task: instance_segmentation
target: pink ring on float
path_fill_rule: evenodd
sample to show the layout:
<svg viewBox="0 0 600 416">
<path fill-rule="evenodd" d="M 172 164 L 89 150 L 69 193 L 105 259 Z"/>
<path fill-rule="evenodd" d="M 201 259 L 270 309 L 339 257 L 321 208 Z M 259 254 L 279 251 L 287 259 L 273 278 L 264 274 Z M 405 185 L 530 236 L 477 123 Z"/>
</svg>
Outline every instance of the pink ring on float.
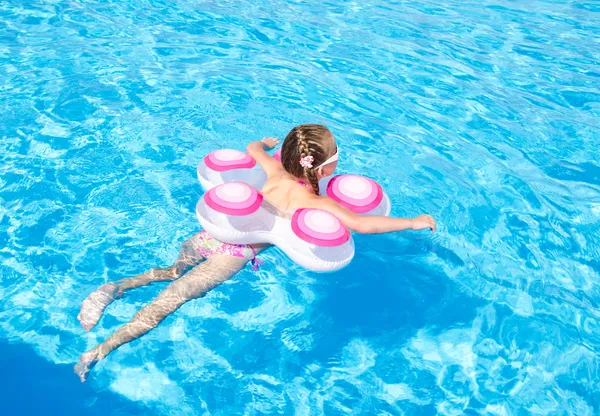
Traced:
<svg viewBox="0 0 600 416">
<path fill-rule="evenodd" d="M 217 186 L 211 189 L 204 194 L 204 199 L 207 205 L 214 210 L 221 213 L 234 216 L 242 216 L 249 215 L 257 211 L 263 200 L 263 195 L 259 193 L 256 189 L 242 182 L 229 182 Z"/>
<path fill-rule="evenodd" d="M 380 185 L 372 179 L 357 175 L 348 175 L 336 175 L 329 183 L 327 187 L 327 196 L 356 213 L 361 214 L 368 212 L 379 206 L 383 199 L 383 191 Z"/>
<path fill-rule="evenodd" d="M 253 168 L 257 162 L 244 152 L 232 149 L 219 149 L 208 154 L 204 159 L 204 163 L 212 170 L 220 172 L 236 169 L 245 168 Z"/>
<path fill-rule="evenodd" d="M 329 247 L 339 246 L 347 242 L 350 238 L 350 234 L 348 230 L 340 220 L 331 214 L 325 211 L 317 209 L 297 209 L 293 215 L 291 223 L 292 229 L 296 236 L 307 242 L 318 246 Z"/>
<path fill-rule="evenodd" d="M 280 148 L 274 153 L 273 157 L 276 161 L 281 162 L 281 158 L 282 148 Z"/>
</svg>

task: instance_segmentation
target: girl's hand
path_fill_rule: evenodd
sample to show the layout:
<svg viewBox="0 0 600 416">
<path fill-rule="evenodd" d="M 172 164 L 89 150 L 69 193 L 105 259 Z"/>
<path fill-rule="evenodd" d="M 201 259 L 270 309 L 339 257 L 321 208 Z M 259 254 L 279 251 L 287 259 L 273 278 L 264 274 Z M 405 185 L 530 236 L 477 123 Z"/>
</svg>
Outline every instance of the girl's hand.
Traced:
<svg viewBox="0 0 600 416">
<path fill-rule="evenodd" d="M 421 215 L 411 219 L 411 230 L 420 230 L 429 228 L 432 232 L 436 232 L 436 223 L 432 216 L 428 215 Z"/>
<path fill-rule="evenodd" d="M 263 144 L 267 149 L 271 149 L 278 145 L 280 142 L 280 140 L 276 138 L 270 138 L 266 137 L 261 140 L 261 141 Z"/>
</svg>

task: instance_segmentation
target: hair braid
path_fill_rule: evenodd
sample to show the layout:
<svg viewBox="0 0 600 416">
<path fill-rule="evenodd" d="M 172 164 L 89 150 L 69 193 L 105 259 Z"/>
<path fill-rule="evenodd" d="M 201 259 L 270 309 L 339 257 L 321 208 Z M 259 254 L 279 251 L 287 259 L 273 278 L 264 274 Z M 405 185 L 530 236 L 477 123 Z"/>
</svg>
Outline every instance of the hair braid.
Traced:
<svg viewBox="0 0 600 416">
<path fill-rule="evenodd" d="M 319 195 L 319 180 L 316 167 L 322 164 L 328 157 L 328 150 L 331 146 L 333 139 L 333 135 L 325 126 L 313 124 L 307 124 L 294 127 L 287 136 L 282 147 L 282 163 L 287 172 L 299 178 L 306 178 L 309 182 L 315 194 Z M 301 166 L 300 161 L 307 156 L 313 156 L 312 168 Z"/>
<path fill-rule="evenodd" d="M 307 137 L 300 133 L 298 136 L 298 149 L 301 157 L 309 156 L 314 154 L 314 142 Z M 320 191 L 318 178 L 314 166 L 314 161 L 312 168 L 307 167 L 303 168 L 304 172 L 304 176 L 308 179 L 311 186 L 315 194 L 319 195 Z"/>
<path fill-rule="evenodd" d="M 316 172 L 316 170 L 312 169 L 307 169 L 306 176 L 309 181 L 314 193 L 317 195 L 321 194 L 320 193 L 319 182 Z"/>
</svg>

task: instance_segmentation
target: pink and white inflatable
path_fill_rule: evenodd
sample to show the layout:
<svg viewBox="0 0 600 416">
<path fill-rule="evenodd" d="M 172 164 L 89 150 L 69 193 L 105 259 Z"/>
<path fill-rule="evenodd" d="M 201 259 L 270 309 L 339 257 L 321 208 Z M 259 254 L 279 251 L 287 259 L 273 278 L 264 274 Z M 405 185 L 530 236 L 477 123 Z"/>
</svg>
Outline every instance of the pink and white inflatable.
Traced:
<svg viewBox="0 0 600 416">
<path fill-rule="evenodd" d="M 203 228 L 214 237 L 227 243 L 244 244 L 270 243 L 279 247 L 294 261 L 305 268 L 316 271 L 332 271 L 342 268 L 350 262 L 354 255 L 354 244 L 348 229 L 333 214 L 317 209 L 299 209 L 289 218 L 281 216 L 265 201 L 259 191 L 266 179 L 266 175 L 253 159 L 238 150 L 222 149 L 208 154 L 198 167 L 198 177 L 203 187 L 207 190 L 198 203 L 196 209 L 197 216 Z M 357 175 L 338 175 L 321 179 L 320 187 L 322 192 L 347 208 L 361 215 L 390 215 L 390 200 L 379 185 L 371 179 Z"/>
</svg>

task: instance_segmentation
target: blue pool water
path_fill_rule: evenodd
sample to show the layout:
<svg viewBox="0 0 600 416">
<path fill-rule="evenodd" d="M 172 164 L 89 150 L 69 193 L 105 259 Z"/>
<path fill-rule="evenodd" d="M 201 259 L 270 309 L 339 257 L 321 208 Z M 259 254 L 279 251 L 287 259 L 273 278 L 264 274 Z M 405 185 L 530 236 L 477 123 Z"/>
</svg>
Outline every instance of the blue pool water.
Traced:
<svg viewBox="0 0 600 416">
<path fill-rule="evenodd" d="M 593 0 L 375 1 L 193 1 L 189 0 L 49 1 L 5 0 L 0 5 L 0 361 L 4 381 L 0 396 L 9 414 L 32 413 L 38 405 L 46 414 L 295 414 L 600 415 L 600 88 L 600 5 Z M 206 152 L 221 147 L 243 148 L 248 141 L 267 135 L 281 136 L 300 122 L 326 122 L 342 144 L 340 171 L 362 173 L 378 179 L 389 192 L 397 216 L 431 213 L 439 222 L 439 234 L 408 233 L 379 236 L 356 236 L 357 256 L 348 268 L 326 275 L 301 270 L 276 249 L 263 255 L 267 265 L 256 274 L 247 269 L 203 299 L 190 302 L 141 340 L 125 346 L 99 364 L 83 387 L 70 369 L 82 352 L 100 342 L 164 288 L 164 284 L 138 290 L 111 305 L 99 325 L 89 335 L 79 328 L 76 317 L 81 301 L 98 285 L 172 263 L 181 242 L 199 229 L 193 209 L 201 193 L 194 168 Z"/>
</svg>

